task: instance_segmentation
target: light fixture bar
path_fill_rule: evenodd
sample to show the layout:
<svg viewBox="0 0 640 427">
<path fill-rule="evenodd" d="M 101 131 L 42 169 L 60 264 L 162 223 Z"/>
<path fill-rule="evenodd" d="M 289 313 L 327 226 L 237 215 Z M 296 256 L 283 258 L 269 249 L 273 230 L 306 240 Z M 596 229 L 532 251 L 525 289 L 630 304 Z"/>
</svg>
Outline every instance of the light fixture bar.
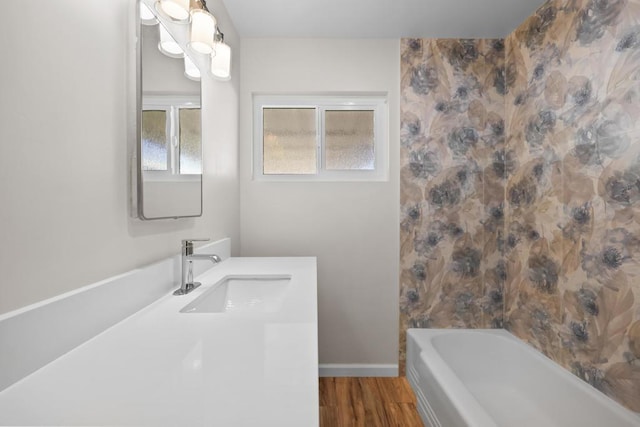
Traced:
<svg viewBox="0 0 640 427">
<path fill-rule="evenodd" d="M 210 75 L 219 80 L 229 80 L 231 76 L 231 49 L 224 41 L 224 35 L 218 27 L 216 18 L 209 11 L 206 5 L 206 0 L 154 0 L 140 0 L 140 22 L 148 26 L 159 22 L 160 41 L 157 46 L 163 54 L 170 57 L 184 59 L 185 75 L 192 80 L 200 80 L 204 71 L 202 58 L 194 54 L 208 55 L 210 70 Z M 184 32 L 173 24 L 189 24 L 188 31 Z M 185 44 L 189 51 L 194 53 L 191 59 L 182 48 Z M 168 29 L 178 33 L 179 44 Z"/>
</svg>

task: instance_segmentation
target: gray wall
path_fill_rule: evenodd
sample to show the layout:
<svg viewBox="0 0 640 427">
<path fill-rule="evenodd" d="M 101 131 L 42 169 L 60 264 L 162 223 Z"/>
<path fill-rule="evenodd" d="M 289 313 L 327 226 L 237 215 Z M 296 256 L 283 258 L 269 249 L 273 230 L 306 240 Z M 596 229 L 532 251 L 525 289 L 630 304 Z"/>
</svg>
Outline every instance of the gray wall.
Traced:
<svg viewBox="0 0 640 427">
<path fill-rule="evenodd" d="M 236 245 L 239 240 L 239 208 L 237 142 L 239 67 L 236 62 L 233 78 L 228 84 L 204 79 L 203 122 L 205 167 L 204 188 L 204 214 L 202 218 L 153 222 L 143 222 L 129 217 L 128 127 L 129 79 L 131 63 L 130 27 L 134 5 L 134 0 L 55 0 L 4 3 L 0 29 L 0 49 L 5 59 L 1 68 L 0 129 L 0 314 L 127 271 L 179 252 L 180 240 L 187 237 L 231 238 Z M 220 0 L 207 2 L 225 32 L 225 39 L 237 52 L 239 41 Z"/>
<path fill-rule="evenodd" d="M 398 230 L 399 182 L 399 40 L 305 39 L 242 39 L 240 144 L 241 174 L 241 239 L 242 255 L 318 256 L 319 341 L 320 363 L 376 364 L 397 364 L 398 338 L 398 274 L 399 234 Z M 389 122 L 390 179 L 386 182 L 311 182 L 258 182 L 251 179 L 252 125 L 252 93 L 323 93 L 342 92 L 388 92 Z"/>
</svg>

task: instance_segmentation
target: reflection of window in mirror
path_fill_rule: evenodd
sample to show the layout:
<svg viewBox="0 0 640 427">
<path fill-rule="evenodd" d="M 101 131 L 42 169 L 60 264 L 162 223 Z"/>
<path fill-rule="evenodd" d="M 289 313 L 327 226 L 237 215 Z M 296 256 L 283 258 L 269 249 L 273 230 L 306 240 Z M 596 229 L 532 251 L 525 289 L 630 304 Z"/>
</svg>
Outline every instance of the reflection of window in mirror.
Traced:
<svg viewBox="0 0 640 427">
<path fill-rule="evenodd" d="M 167 129 L 168 115 L 166 110 L 144 110 L 142 113 L 142 122 L 143 124 L 141 133 L 142 147 L 142 164 L 144 172 L 153 170 L 164 171 L 168 170 L 169 163 Z"/>
<path fill-rule="evenodd" d="M 178 175 L 198 175 L 202 173 L 201 136 L 201 111 L 198 97 L 162 96 L 150 96 L 143 99 L 141 139 L 142 145 L 142 161 L 143 171 L 151 173 L 157 178 L 167 178 Z"/>
<path fill-rule="evenodd" d="M 201 140 L 201 119 L 200 108 L 181 108 L 179 111 L 179 168 L 180 174 L 202 174 Z"/>
</svg>

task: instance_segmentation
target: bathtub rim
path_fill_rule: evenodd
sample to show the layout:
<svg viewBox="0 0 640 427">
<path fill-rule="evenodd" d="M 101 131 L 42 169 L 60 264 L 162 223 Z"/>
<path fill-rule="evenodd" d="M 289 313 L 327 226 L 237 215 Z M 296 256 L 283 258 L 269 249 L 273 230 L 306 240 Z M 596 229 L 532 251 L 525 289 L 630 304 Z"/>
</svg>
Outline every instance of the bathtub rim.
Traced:
<svg viewBox="0 0 640 427">
<path fill-rule="evenodd" d="M 480 403 L 472 394 L 431 342 L 431 339 L 437 336 L 447 334 L 455 330 L 441 329 L 432 329 L 410 328 L 407 331 L 407 346 L 412 339 L 419 348 L 418 356 L 428 368 L 430 373 L 436 381 L 438 390 L 444 392 L 458 415 L 468 427 L 498 427 L 495 422 Z M 429 331 L 428 335 L 420 331 Z M 408 369 L 413 367 L 407 365 Z M 461 331 L 459 328 L 454 331 Z M 409 355 L 409 349 L 406 354 Z"/>
<path fill-rule="evenodd" d="M 469 422 L 469 417 L 476 412 L 471 412 L 468 408 L 479 409 L 495 426 L 495 421 L 475 398 L 460 379 L 455 372 L 446 362 L 431 340 L 438 336 L 450 334 L 486 334 L 505 339 L 522 348 L 538 361 L 545 364 L 562 378 L 573 383 L 584 392 L 608 407 L 615 413 L 620 415 L 621 419 L 640 425 L 640 414 L 631 410 L 575 375 L 570 371 L 548 357 L 531 345 L 505 329 L 446 329 L 408 328 L 407 333 L 407 346 L 410 336 L 420 348 L 419 357 L 429 357 L 427 366 L 433 366 L 434 360 L 440 372 L 433 373 L 435 378 L 450 381 L 453 386 L 438 384 L 448 391 L 459 392 L 463 395 L 468 394 L 473 403 L 466 397 L 452 402 L 462 417 L 471 426 L 483 426 L 492 424 L 478 424 L 476 420 Z M 470 405 L 469 408 L 458 406 L 463 402 Z M 453 377 L 448 379 L 447 374 Z"/>
</svg>

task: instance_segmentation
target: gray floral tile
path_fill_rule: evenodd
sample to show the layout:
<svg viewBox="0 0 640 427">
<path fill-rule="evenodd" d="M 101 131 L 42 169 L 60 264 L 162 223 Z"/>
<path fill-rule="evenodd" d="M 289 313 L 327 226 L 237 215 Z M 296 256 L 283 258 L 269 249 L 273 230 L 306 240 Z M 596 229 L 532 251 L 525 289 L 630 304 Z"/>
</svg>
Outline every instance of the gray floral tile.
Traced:
<svg viewBox="0 0 640 427">
<path fill-rule="evenodd" d="M 504 327 L 598 389 L 635 411 L 640 411 L 640 142 L 640 6 L 636 2 L 617 0 L 549 0 L 504 40 L 401 40 L 401 272 L 400 285 L 401 341 L 407 327 Z"/>
</svg>

